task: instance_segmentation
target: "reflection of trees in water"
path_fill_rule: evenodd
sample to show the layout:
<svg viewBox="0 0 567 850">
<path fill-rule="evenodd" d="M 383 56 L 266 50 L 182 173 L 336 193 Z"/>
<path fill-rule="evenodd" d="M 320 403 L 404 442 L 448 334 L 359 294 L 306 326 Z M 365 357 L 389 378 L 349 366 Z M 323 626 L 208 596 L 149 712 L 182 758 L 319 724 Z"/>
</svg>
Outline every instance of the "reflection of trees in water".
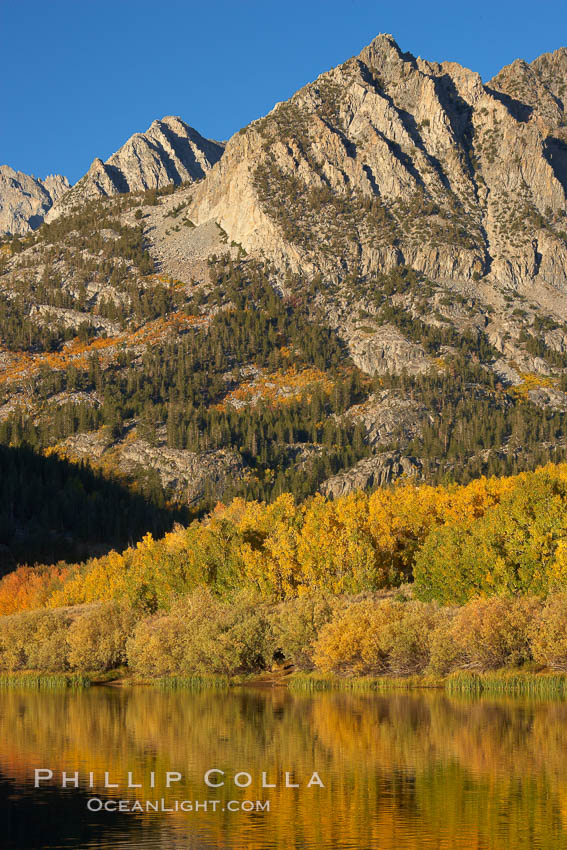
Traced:
<svg viewBox="0 0 567 850">
<path fill-rule="evenodd" d="M 383 849 L 423 846 L 497 848 L 567 847 L 567 838 L 561 834 L 562 817 L 567 828 L 567 704 L 449 698 L 444 693 L 376 695 L 337 693 L 294 695 L 285 690 L 187 693 L 139 689 L 118 691 L 97 688 L 88 692 L 66 693 L 2 692 L 0 699 L 0 769 L 4 775 L 21 779 L 41 764 L 59 770 L 93 770 L 102 783 L 105 769 L 124 782 L 129 769 L 138 775 L 156 771 L 156 791 L 146 788 L 143 797 L 166 796 L 163 778 L 166 770 L 180 770 L 187 779 L 181 796 L 189 799 L 272 798 L 272 812 L 253 815 L 192 815 L 190 820 L 220 847 L 379 847 Z M 316 769 L 328 787 L 295 792 L 281 787 L 263 793 L 260 784 L 263 769 L 272 774 L 290 769 L 304 783 Z M 250 790 L 234 793 L 234 785 L 216 794 L 204 786 L 202 776 L 210 766 L 226 769 L 228 776 L 245 769 L 255 776 Z M 185 816 L 162 816 L 169 825 L 187 823 Z"/>
</svg>

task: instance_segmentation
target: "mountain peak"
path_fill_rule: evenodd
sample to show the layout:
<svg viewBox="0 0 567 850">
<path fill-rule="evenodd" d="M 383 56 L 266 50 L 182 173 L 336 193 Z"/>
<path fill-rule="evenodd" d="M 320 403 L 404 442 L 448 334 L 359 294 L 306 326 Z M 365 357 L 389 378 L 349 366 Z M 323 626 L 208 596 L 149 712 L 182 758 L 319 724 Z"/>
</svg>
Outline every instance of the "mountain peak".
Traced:
<svg viewBox="0 0 567 850">
<path fill-rule="evenodd" d="M 63 213 L 93 197 L 114 195 L 127 192 L 161 188 L 169 184 L 179 184 L 202 179 L 223 153 L 224 145 L 203 137 L 179 117 L 170 115 L 154 120 L 146 132 L 133 134 L 105 163 L 99 158 L 95 158 L 88 172 L 65 197 L 62 201 L 51 210 L 46 220 L 50 222 Z"/>
<path fill-rule="evenodd" d="M 189 217 L 198 225 L 214 218 L 233 241 L 251 254 L 259 250 L 274 263 L 306 277 L 319 273 L 338 284 L 347 276 L 367 277 L 399 265 L 410 265 L 434 281 L 476 281 L 492 273 L 499 286 L 529 286 L 537 276 L 541 284 L 550 284 L 567 271 L 567 252 L 561 236 L 567 186 L 565 150 L 548 136 L 545 126 L 562 127 L 562 109 L 553 73 L 544 70 L 564 61 L 562 52 L 532 66 L 520 63 L 502 71 L 498 86 L 484 86 L 478 73 L 452 62 L 432 63 L 403 52 L 390 34 L 382 33 L 356 58 L 320 76 L 229 142 L 220 168 L 214 170 L 194 193 Z"/>
<path fill-rule="evenodd" d="M 522 59 L 518 59 L 503 68 L 487 85 L 492 90 L 498 92 L 508 98 L 511 108 L 515 108 L 516 114 L 526 119 L 532 116 L 557 133 L 567 142 L 567 134 L 564 129 L 565 121 L 565 114 L 567 67 L 567 48 L 561 48 L 553 52 L 542 54 L 530 63 Z"/>
<path fill-rule="evenodd" d="M 399 46 L 396 40 L 392 34 L 388 33 L 379 33 L 373 40 L 370 44 L 379 44 L 388 45 L 395 48 L 399 50 Z"/>
<path fill-rule="evenodd" d="M 370 64 L 374 64 L 372 60 L 375 60 L 380 57 L 396 57 L 404 59 L 414 59 L 411 53 L 403 53 L 396 40 L 391 34 L 385 33 L 379 33 L 360 53 L 358 58 Z"/>
</svg>

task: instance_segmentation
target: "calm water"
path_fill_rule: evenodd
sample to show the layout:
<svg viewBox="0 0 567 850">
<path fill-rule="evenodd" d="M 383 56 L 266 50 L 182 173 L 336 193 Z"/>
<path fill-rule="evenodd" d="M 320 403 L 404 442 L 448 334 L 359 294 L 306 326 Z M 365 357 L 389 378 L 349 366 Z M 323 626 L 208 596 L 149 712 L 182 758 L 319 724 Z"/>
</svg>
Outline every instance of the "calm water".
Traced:
<svg viewBox="0 0 567 850">
<path fill-rule="evenodd" d="M 449 698 L 440 693 L 381 696 L 325 693 L 299 697 L 282 690 L 235 690 L 229 693 L 161 693 L 151 689 L 94 688 L 84 692 L 37 693 L 28 691 L 0 691 L 0 846 L 8 848 L 195 848 L 218 848 L 266 850 L 298 848 L 376 850 L 446 850 L 523 850 L 567 848 L 567 703 Z M 174 811 L 90 811 L 88 806 L 117 808 L 121 799 L 126 807 L 159 805 Z M 203 775 L 210 769 L 224 770 L 225 786 L 207 787 Z M 34 790 L 34 769 L 53 770 L 53 779 Z M 61 788 L 61 772 L 79 773 L 79 787 Z M 232 777 L 241 772 L 252 777 L 249 787 L 237 788 Z M 202 804 L 200 811 L 175 811 L 186 802 Z M 182 773 L 181 781 L 166 786 L 166 772 Z M 306 787 L 315 770 L 324 786 Z M 298 787 L 285 788 L 285 772 Z M 270 810 L 256 810 L 256 801 L 269 804 Z M 266 781 L 277 788 L 261 788 L 263 771 Z M 254 811 L 228 811 L 243 804 Z M 118 783 L 120 788 L 104 788 L 107 771 L 107 784 Z M 127 789 L 129 771 L 131 783 L 143 788 Z M 217 772 L 210 781 L 224 778 Z"/>
</svg>

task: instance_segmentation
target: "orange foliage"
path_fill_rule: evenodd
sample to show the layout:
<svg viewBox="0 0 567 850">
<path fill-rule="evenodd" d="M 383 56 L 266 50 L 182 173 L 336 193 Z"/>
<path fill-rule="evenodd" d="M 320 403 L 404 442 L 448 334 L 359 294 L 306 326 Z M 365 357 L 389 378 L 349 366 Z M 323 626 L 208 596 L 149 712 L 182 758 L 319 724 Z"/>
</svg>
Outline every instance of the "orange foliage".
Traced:
<svg viewBox="0 0 567 850">
<path fill-rule="evenodd" d="M 164 318 L 156 319 L 131 332 L 127 332 L 111 337 L 98 337 L 86 343 L 81 341 L 77 337 L 65 344 L 60 351 L 31 354 L 22 351 L 14 352 L 0 348 L 0 352 L 7 363 L 0 371 L 0 383 L 6 383 L 37 374 L 43 366 L 55 370 L 65 370 L 71 363 L 78 369 L 88 369 L 88 356 L 92 354 L 105 353 L 107 362 L 112 361 L 118 354 L 120 348 L 127 345 L 153 344 L 160 341 L 170 329 L 176 331 L 206 323 L 206 318 L 192 315 L 179 311 Z"/>
<path fill-rule="evenodd" d="M 250 380 L 243 382 L 225 397 L 223 403 L 216 407 L 220 410 L 225 410 L 227 404 L 235 403 L 254 403 L 260 400 L 281 404 L 291 403 L 298 400 L 316 386 L 320 386 L 328 394 L 332 391 L 333 383 L 324 372 L 315 368 L 307 368 L 299 370 L 294 366 L 287 369 L 271 373 L 261 373 Z"/>
<path fill-rule="evenodd" d="M 45 606 L 48 600 L 58 587 L 62 586 L 75 570 L 70 565 L 56 565 L 48 567 L 36 567 L 22 566 L 5 576 L 0 582 L 0 615 L 6 615 L 21 611 L 32 610 Z"/>
</svg>

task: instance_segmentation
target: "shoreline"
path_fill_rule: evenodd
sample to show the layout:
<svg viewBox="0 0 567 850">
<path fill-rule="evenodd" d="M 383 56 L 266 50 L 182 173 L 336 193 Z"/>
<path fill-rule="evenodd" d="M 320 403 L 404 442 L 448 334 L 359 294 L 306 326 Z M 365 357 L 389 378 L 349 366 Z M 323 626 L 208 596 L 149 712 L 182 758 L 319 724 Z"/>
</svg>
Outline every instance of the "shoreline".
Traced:
<svg viewBox="0 0 567 850">
<path fill-rule="evenodd" d="M 75 673 L 47 674 L 30 671 L 0 673 L 0 689 L 73 690 L 101 687 L 127 688 L 136 687 L 151 687 L 163 691 L 229 690 L 235 688 L 286 689 L 294 693 L 311 693 L 325 691 L 347 691 L 361 693 L 385 693 L 426 690 L 444 691 L 447 695 L 507 695 L 567 698 L 567 673 L 547 670 L 529 671 L 518 669 L 477 672 L 455 672 L 446 676 L 419 675 L 404 677 L 381 676 L 377 677 L 343 677 L 332 674 L 272 671 L 250 676 L 235 676 L 201 675 L 149 678 L 135 677 L 123 669 L 104 673 Z"/>
</svg>

